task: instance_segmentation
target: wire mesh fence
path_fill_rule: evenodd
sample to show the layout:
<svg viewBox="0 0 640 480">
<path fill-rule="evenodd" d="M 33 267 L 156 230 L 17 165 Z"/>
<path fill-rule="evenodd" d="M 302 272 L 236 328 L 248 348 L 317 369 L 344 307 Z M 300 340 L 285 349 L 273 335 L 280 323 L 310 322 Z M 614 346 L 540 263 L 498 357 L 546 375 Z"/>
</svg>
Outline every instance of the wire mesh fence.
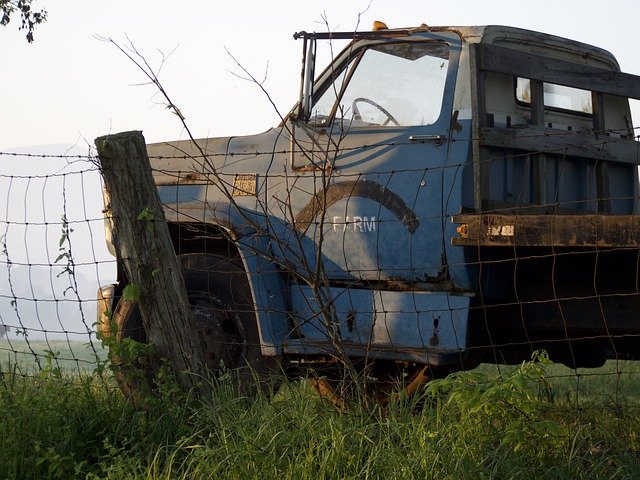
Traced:
<svg viewBox="0 0 640 480">
<path fill-rule="evenodd" d="M 640 250 L 636 241 L 637 167 L 611 173 L 611 190 L 606 198 L 597 184 L 597 160 L 579 167 L 573 155 L 546 153 L 547 191 L 553 193 L 542 202 L 532 186 L 540 160 L 535 154 L 490 151 L 483 161 L 488 181 L 495 182 L 495 170 L 510 181 L 487 192 L 481 213 L 460 207 L 473 204 L 473 195 L 466 191 L 470 166 L 451 157 L 429 167 L 396 169 L 383 165 L 362 174 L 348 163 L 398 146 L 397 142 L 337 149 L 328 167 L 313 160 L 306 169 L 292 170 L 294 150 L 260 151 L 229 143 L 221 154 L 215 146 L 184 143 L 147 146 L 174 246 L 183 268 L 200 338 L 214 370 L 250 349 L 260 361 L 276 359 L 285 370 L 299 376 L 301 366 L 330 367 L 343 356 L 380 391 L 426 374 L 427 379 L 473 368 L 501 371 L 502 365 L 522 362 L 543 349 L 557 365 L 548 367 L 549 376 L 559 381 L 555 393 L 574 403 L 595 402 L 636 407 L 640 325 L 638 315 Z M 18 365 L 24 375 L 34 375 L 53 367 L 73 373 L 96 370 L 108 356 L 96 334 L 100 330 L 98 286 L 120 283 L 116 296 L 121 296 L 126 277 L 116 278 L 116 260 L 107 250 L 104 227 L 115 220 L 103 203 L 99 163 L 94 155 L 2 153 L 0 217 L 2 272 L 0 276 L 0 369 L 6 371 Z M 118 324 L 120 336 L 147 341 L 142 313 L 133 309 Z M 588 228 L 595 228 L 595 241 L 579 240 Z M 233 166 L 230 172 L 216 169 L 215 162 Z M 602 218 L 624 223 L 592 225 Z M 521 237 L 526 227 L 539 236 Z M 215 217 L 228 219 L 229 226 L 214 222 Z M 542 226 L 532 223 L 542 218 L 553 221 Z M 448 147 L 466 149 L 469 141 Z M 619 137 L 611 136 L 604 142 L 615 143 Z M 601 211 L 604 200 L 610 211 Z"/>
<path fill-rule="evenodd" d="M 0 174 L 2 214 L 1 227 L 0 323 L 4 332 L 0 340 L 0 361 L 5 369 L 17 362 L 26 374 L 36 374 L 45 367 L 60 367 L 73 372 L 91 371 L 107 357 L 95 335 L 97 285 L 115 275 L 114 259 L 105 252 L 100 175 L 94 159 L 88 155 L 69 153 L 56 154 L 56 146 L 44 149 L 48 153 L 3 153 Z"/>
</svg>

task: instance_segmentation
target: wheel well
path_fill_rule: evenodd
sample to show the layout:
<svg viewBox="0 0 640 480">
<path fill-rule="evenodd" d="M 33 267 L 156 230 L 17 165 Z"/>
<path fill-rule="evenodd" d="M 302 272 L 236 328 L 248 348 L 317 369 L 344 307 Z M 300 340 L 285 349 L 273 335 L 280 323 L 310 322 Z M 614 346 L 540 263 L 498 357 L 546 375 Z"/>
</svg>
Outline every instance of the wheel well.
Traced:
<svg viewBox="0 0 640 480">
<path fill-rule="evenodd" d="M 230 239 L 227 232 L 219 226 L 200 222 L 167 222 L 171 238 L 176 255 L 188 254 L 192 253 L 213 254 L 224 256 L 231 259 L 235 259 L 240 257 L 240 253 L 236 245 Z M 118 266 L 118 273 L 117 275 L 119 287 L 116 293 L 119 296 L 124 285 L 128 283 L 126 273 L 120 264 Z"/>
<path fill-rule="evenodd" d="M 229 258 L 236 258 L 240 256 L 238 249 L 234 243 L 230 240 L 227 232 L 219 226 L 200 222 L 189 223 L 185 222 L 168 222 L 169 230 L 176 255 L 193 253 L 214 254 L 225 256 Z"/>
</svg>

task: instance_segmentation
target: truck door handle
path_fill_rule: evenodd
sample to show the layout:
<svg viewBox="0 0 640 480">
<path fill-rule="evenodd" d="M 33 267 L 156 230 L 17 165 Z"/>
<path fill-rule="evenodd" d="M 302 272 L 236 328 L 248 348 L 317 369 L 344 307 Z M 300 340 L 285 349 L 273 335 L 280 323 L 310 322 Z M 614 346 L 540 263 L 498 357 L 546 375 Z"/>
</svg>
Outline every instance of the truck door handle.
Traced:
<svg viewBox="0 0 640 480">
<path fill-rule="evenodd" d="M 445 135 L 431 134 L 433 135 L 413 135 L 409 136 L 409 142 L 430 142 L 439 145 L 443 144 L 447 140 L 447 136 Z"/>
</svg>

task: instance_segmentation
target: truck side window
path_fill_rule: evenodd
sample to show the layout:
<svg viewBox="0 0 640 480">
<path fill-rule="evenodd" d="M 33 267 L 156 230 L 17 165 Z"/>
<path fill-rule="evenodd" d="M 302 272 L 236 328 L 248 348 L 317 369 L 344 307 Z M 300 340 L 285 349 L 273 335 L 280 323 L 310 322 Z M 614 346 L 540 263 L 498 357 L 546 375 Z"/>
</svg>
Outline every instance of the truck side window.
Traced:
<svg viewBox="0 0 640 480">
<path fill-rule="evenodd" d="M 544 106 L 554 109 L 585 114 L 593 114 L 591 92 L 576 88 L 549 83 L 544 83 L 543 87 L 544 93 Z M 516 98 L 518 103 L 527 106 L 531 104 L 531 95 L 530 80 L 524 78 L 518 77 L 516 81 Z"/>
<path fill-rule="evenodd" d="M 342 127 L 388 127 L 429 125 L 435 123 L 440 114 L 449 62 L 449 45 L 439 42 L 399 42 L 372 46 L 363 52 L 341 71 L 334 74 L 334 81 L 325 88 L 313 106 L 310 123 L 319 124 L 328 124 L 331 120 Z"/>
</svg>

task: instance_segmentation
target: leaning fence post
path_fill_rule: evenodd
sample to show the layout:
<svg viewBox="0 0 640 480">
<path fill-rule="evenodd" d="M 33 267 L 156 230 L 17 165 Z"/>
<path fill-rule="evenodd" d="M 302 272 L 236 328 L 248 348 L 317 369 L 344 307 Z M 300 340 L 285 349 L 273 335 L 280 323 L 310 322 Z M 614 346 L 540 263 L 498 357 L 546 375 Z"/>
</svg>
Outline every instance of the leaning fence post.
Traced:
<svg viewBox="0 0 640 480">
<path fill-rule="evenodd" d="M 204 352 L 192 314 L 183 278 L 173 246 L 153 177 L 143 134 L 137 130 L 99 137 L 95 140 L 105 186 L 110 199 L 110 207 L 113 223 L 113 240 L 118 262 L 123 266 L 130 284 L 140 287 L 138 302 L 149 342 L 155 346 L 157 356 L 155 360 L 166 360 L 174 370 L 181 385 L 185 388 L 194 387 L 196 378 L 205 378 L 207 373 Z"/>
</svg>

